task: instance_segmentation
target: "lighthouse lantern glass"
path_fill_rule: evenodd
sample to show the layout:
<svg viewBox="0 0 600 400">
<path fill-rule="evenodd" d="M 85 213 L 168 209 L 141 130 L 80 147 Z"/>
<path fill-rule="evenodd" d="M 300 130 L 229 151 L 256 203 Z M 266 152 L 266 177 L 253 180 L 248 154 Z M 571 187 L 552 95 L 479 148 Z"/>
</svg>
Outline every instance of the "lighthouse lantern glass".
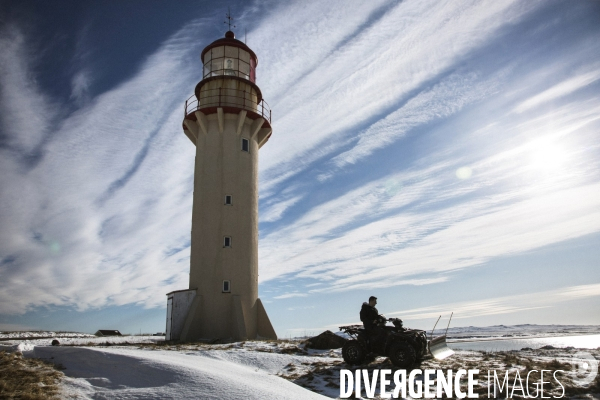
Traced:
<svg viewBox="0 0 600 400">
<path fill-rule="evenodd" d="M 218 46 L 220 47 L 215 47 L 211 49 L 213 59 L 217 58 L 221 58 L 224 57 L 224 46 Z"/>
<path fill-rule="evenodd" d="M 225 57 L 232 58 L 238 58 L 238 48 L 236 47 L 229 46 L 225 46 Z"/>
<path fill-rule="evenodd" d="M 255 81 L 255 62 L 248 51 L 233 46 L 219 46 L 211 49 L 204 54 L 204 63 L 203 78 L 226 75 L 235 76 L 247 79 L 253 82 Z"/>
</svg>

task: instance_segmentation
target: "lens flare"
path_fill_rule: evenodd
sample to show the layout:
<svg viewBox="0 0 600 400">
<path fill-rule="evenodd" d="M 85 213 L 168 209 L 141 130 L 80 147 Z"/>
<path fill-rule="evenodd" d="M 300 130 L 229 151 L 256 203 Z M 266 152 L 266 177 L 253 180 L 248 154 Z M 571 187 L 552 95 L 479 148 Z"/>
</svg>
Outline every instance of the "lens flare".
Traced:
<svg viewBox="0 0 600 400">
<path fill-rule="evenodd" d="M 402 185 L 401 182 L 394 179 L 389 179 L 385 184 L 385 188 L 386 194 L 390 196 L 394 196 L 402 189 Z"/>
<path fill-rule="evenodd" d="M 473 172 L 471 168 L 467 167 L 461 167 L 457 169 L 455 175 L 456 173 L 457 178 L 462 179 L 467 179 L 471 177 Z"/>
<path fill-rule="evenodd" d="M 60 251 L 61 247 L 59 243 L 57 242 L 52 242 L 49 247 L 50 247 L 50 251 L 54 254 L 58 254 Z"/>
</svg>

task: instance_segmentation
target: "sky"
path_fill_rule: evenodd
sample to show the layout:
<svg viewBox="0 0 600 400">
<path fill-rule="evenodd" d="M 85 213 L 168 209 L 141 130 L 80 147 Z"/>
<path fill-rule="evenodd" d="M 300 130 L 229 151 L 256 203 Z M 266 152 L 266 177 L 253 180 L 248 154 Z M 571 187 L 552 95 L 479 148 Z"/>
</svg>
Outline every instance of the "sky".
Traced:
<svg viewBox="0 0 600 400">
<path fill-rule="evenodd" d="M 273 136 L 259 152 L 259 295 L 280 338 L 311 334 L 359 321 L 360 305 L 372 295 L 377 296 L 381 314 L 403 318 L 406 326 L 430 330 L 440 314 L 445 322 L 453 311 L 452 326 L 535 324 L 600 324 L 600 2 L 464 0 L 289 1 L 257 0 L 230 2 L 236 35 L 258 54 L 257 83 L 272 110 Z M 199 55 L 205 46 L 224 35 L 227 4 L 215 1 L 5 1 L 0 2 L 0 329 L 76 330 L 118 329 L 127 333 L 165 331 L 166 292 L 188 288 L 194 147 L 182 131 L 183 107 L 203 73 Z"/>
</svg>

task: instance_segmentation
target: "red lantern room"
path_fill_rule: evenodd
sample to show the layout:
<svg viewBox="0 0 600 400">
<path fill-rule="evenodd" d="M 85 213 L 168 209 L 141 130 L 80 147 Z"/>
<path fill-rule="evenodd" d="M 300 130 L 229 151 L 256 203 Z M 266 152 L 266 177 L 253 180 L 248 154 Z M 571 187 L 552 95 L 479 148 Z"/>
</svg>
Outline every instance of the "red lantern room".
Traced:
<svg viewBox="0 0 600 400">
<path fill-rule="evenodd" d="M 260 118 L 264 120 L 261 127 L 271 129 L 271 110 L 262 97 L 262 93 L 256 83 L 256 68 L 258 61 L 256 54 L 243 42 L 237 39 L 232 31 L 227 31 L 224 38 L 218 39 L 205 47 L 201 54 L 203 69 L 202 80 L 195 86 L 195 94 L 188 99 L 185 104 L 184 133 L 195 143 L 194 135 L 186 125 L 185 120 L 197 120 L 199 111 L 204 115 L 216 113 L 238 113 L 242 111 L 246 111 L 246 117 L 255 120 Z M 269 137 L 265 137 L 261 145 L 267 141 Z"/>
<path fill-rule="evenodd" d="M 232 30 L 225 33 L 225 38 L 219 39 L 207 46 L 202 52 L 201 57 L 204 66 L 203 79 L 224 75 L 240 77 L 255 83 L 255 71 L 258 60 L 256 54 L 244 43 L 236 39 Z"/>
</svg>

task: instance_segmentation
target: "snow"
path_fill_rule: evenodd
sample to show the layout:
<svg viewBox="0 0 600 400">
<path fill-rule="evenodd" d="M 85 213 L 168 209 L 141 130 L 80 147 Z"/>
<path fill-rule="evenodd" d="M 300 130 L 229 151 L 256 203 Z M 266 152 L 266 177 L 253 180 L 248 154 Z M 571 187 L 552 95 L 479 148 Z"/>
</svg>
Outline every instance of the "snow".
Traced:
<svg viewBox="0 0 600 400">
<path fill-rule="evenodd" d="M 470 339 L 481 338 L 492 339 L 501 338 L 542 337 L 550 337 L 595 334 L 600 334 L 600 325 L 544 325 L 523 324 L 509 326 L 501 325 L 482 327 L 452 327 L 448 329 L 448 339 Z M 438 327 L 434 332 L 434 336 L 442 335 L 446 329 Z"/>
<path fill-rule="evenodd" d="M 14 331 L 10 332 L 0 332 L 0 340 L 11 339 L 17 339 L 40 338 L 46 338 L 50 337 L 55 338 L 94 338 L 95 336 L 87 333 L 69 332 L 42 331 L 41 331 Z"/>
<path fill-rule="evenodd" d="M 27 343 L 20 343 L 16 346 L 16 350 L 21 352 L 30 351 L 34 350 L 35 346 L 33 344 Z"/>
<path fill-rule="evenodd" d="M 110 346 L 52 346 L 46 343 L 49 339 L 39 339 L 6 346 L 0 346 L 0 350 L 21 350 L 25 355 L 50 361 L 60 366 L 66 376 L 62 388 L 64 397 L 87 399 L 176 399 L 187 398 L 217 399 L 230 398 L 265 399 L 322 399 L 326 397 L 299 386 L 277 375 L 290 363 L 300 364 L 308 359 L 332 360 L 319 354 L 313 356 L 278 353 L 287 348 L 297 348 L 293 345 L 264 342 L 249 342 L 224 345 L 211 345 L 161 346 L 151 345 L 121 346 L 136 339 L 140 342 L 148 342 L 157 337 L 130 337 L 88 338 L 78 340 L 103 344 L 108 342 Z"/>
<path fill-rule="evenodd" d="M 84 334 L 56 335 L 61 346 L 51 346 L 52 339 L 41 333 L 36 336 L 29 332 L 22 332 L 0 342 L 0 350 L 22 351 L 25 356 L 45 359 L 63 367 L 65 375 L 62 385 L 63 398 L 100 399 L 180 399 L 184 398 L 211 399 L 236 398 L 259 399 L 314 399 L 339 398 L 339 370 L 348 367 L 342 360 L 340 350 L 306 350 L 300 341 L 251 341 L 219 345 L 197 344 L 164 344 L 164 337 L 148 336 L 96 337 Z M 457 339 L 478 338 L 482 337 L 515 338 L 548 336 L 547 329 L 555 334 L 578 333 L 598 334 L 598 327 L 562 327 L 554 326 L 550 329 L 524 325 L 523 328 L 497 326 L 485 328 L 454 328 L 453 336 Z M 456 368 L 467 363 L 486 369 L 502 361 L 503 353 L 478 352 L 459 350 L 454 356 L 441 363 L 435 360 L 425 362 L 420 368 Z M 537 359 L 547 362 L 558 359 L 569 363 L 573 356 L 574 349 L 517 351 L 528 359 Z M 391 368 L 387 359 L 379 357 L 368 368 Z M 592 350 L 593 355 L 598 358 L 600 350 Z"/>
<path fill-rule="evenodd" d="M 65 367 L 64 372 L 71 378 L 65 381 L 66 393 L 70 395 L 76 394 L 81 398 L 108 399 L 129 399 L 133 398 L 156 399 L 194 398 L 211 399 L 234 398 L 265 399 L 322 399 L 323 397 L 276 376 L 274 372 L 285 365 L 286 360 L 276 354 L 252 352 L 253 357 L 244 358 L 244 364 L 230 354 L 207 351 L 191 351 L 183 352 L 159 350 L 147 350 L 123 348 L 47 347 L 37 346 L 30 356 L 43 359 L 49 359 Z"/>
</svg>

